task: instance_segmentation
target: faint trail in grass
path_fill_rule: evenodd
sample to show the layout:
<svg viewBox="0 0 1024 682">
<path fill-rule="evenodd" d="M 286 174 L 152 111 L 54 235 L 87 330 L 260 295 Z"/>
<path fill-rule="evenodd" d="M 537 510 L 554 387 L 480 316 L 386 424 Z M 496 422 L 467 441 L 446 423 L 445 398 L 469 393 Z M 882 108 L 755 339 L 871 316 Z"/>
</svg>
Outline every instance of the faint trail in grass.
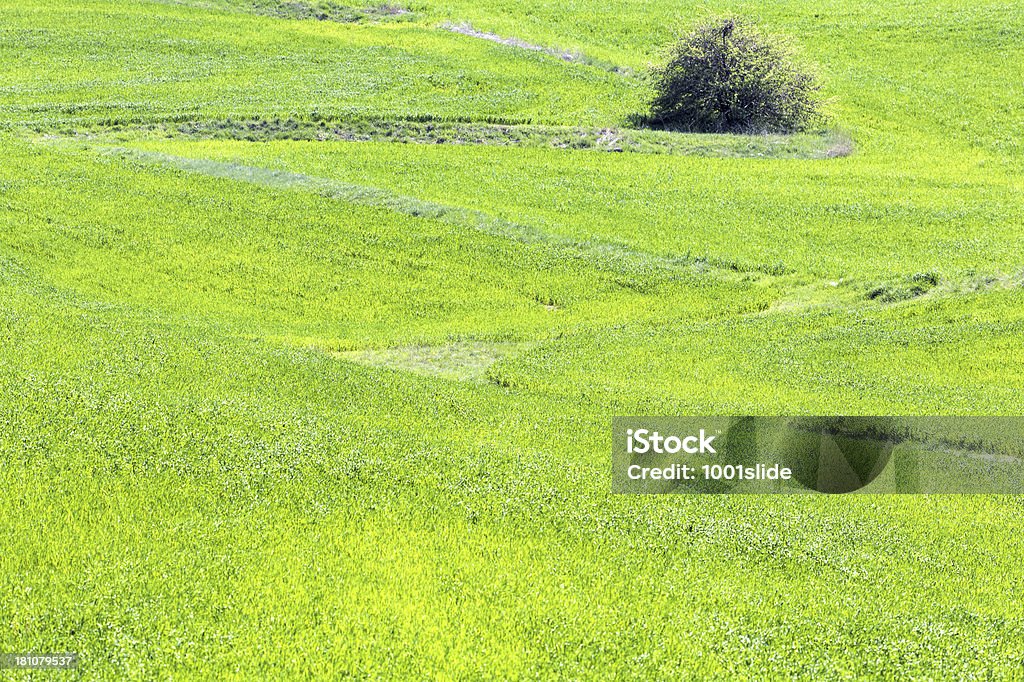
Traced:
<svg viewBox="0 0 1024 682">
<path fill-rule="evenodd" d="M 440 25 L 441 29 L 470 37 L 481 39 L 507 46 L 529 51 L 542 53 L 569 62 L 581 63 L 615 73 L 626 74 L 632 74 L 632 69 L 593 59 L 577 51 L 564 50 L 535 44 L 515 37 L 506 37 L 490 32 L 477 30 L 467 22 L 455 23 L 447 22 Z"/>
<path fill-rule="evenodd" d="M 641 290 L 651 282 L 711 275 L 716 271 L 719 277 L 741 273 L 779 275 L 778 266 L 748 265 L 724 260 L 652 254 L 622 244 L 595 240 L 579 241 L 554 235 L 524 224 L 513 222 L 478 211 L 413 198 L 377 188 L 341 182 L 303 174 L 226 162 L 191 158 L 121 147 L 105 147 L 105 151 L 125 158 L 170 166 L 189 172 L 250 183 L 272 188 L 312 192 L 325 197 L 364 206 L 382 208 L 415 217 L 437 220 L 451 225 L 525 243 L 544 246 L 556 257 L 568 260 L 584 260 L 591 268 L 620 275 L 617 281 L 621 286 Z"/>
<path fill-rule="evenodd" d="M 381 141 L 428 144 L 484 145 L 678 155 L 719 158 L 828 159 L 849 154 L 853 147 L 848 138 L 835 131 L 819 134 L 770 135 L 729 135 L 697 134 L 615 127 L 546 126 L 439 120 L 319 120 L 253 118 L 168 122 L 115 127 L 99 126 L 83 128 L 72 133 L 77 137 L 120 143 L 149 138 L 222 139 L 245 141 Z"/>
<path fill-rule="evenodd" d="M 337 352 L 330 354 L 342 359 L 359 364 L 382 367 L 424 375 L 463 381 L 486 381 L 488 369 L 497 361 L 533 347 L 536 343 L 518 342 L 460 341 L 442 345 L 428 346 L 399 347 L 386 349 Z"/>
</svg>

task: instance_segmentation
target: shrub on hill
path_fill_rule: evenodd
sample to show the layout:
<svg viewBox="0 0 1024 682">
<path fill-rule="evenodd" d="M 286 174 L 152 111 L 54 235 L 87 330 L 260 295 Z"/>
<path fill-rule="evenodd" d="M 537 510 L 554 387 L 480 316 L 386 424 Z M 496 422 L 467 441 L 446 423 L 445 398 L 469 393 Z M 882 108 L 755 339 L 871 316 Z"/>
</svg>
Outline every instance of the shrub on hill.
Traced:
<svg viewBox="0 0 1024 682">
<path fill-rule="evenodd" d="M 654 70 L 655 94 L 645 124 L 691 132 L 721 133 L 786 133 L 804 130 L 819 117 L 818 86 L 816 79 L 794 61 L 792 52 L 784 41 L 764 34 L 745 20 L 731 18 L 708 21 L 680 38 L 671 49 L 668 64 Z"/>
</svg>

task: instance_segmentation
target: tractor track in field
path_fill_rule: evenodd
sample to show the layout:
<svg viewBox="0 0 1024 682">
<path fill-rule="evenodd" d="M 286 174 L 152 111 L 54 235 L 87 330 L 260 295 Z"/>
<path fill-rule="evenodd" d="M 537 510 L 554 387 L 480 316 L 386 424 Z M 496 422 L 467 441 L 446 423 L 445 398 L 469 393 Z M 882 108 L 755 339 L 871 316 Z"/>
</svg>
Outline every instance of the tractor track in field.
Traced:
<svg viewBox="0 0 1024 682">
<path fill-rule="evenodd" d="M 854 148 L 847 137 L 834 131 L 793 135 L 708 135 L 614 126 L 595 127 L 538 125 L 508 122 L 400 119 L 382 120 L 305 120 L 294 118 L 253 117 L 236 119 L 194 120 L 117 125 L 95 125 L 60 131 L 61 136 L 119 143 L 148 139 L 234 140 L 252 142 L 285 141 L 323 142 L 385 142 L 438 145 L 518 147 L 605 152 L 678 155 L 709 158 L 794 159 L 825 160 L 849 155 Z"/>
<path fill-rule="evenodd" d="M 475 29 L 469 22 L 446 22 L 439 25 L 440 29 L 469 37 L 479 39 L 522 50 L 539 53 L 554 57 L 563 61 L 582 64 L 614 73 L 625 75 L 633 75 L 633 70 L 627 67 L 623 67 L 612 63 L 594 59 L 576 50 L 567 50 L 535 44 L 519 38 L 500 35 L 492 32 Z"/>
</svg>

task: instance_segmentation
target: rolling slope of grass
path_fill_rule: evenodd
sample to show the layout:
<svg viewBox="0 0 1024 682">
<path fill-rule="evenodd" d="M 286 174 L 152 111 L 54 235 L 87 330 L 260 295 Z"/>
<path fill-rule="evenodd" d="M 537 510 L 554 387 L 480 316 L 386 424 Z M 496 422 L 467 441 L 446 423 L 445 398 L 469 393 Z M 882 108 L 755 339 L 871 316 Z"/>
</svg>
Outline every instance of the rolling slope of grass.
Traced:
<svg viewBox="0 0 1024 682">
<path fill-rule="evenodd" d="M 601 124 L 626 117 L 639 102 L 637 84 L 599 69 L 564 63 L 552 57 L 530 53 L 524 56 L 508 48 L 407 22 L 356 24 L 310 21 L 285 21 L 268 17 L 138 0 L 114 4 L 92 0 L 74 0 L 60 4 L 11 2 L 0 5 L 4 18 L 0 48 L 0 116 L 6 121 L 50 128 L 94 122 L 119 123 L 211 117 L 240 117 L 300 114 L 305 116 L 470 118 L 545 123 Z"/>
<path fill-rule="evenodd" d="M 831 308 L 787 311 L 697 324 L 683 316 L 657 324 L 645 323 L 550 342 L 490 369 L 496 381 L 532 392 L 553 392 L 573 400 L 594 401 L 613 414 L 907 414 L 1018 415 L 1024 412 L 1020 341 L 1024 333 L 1024 285 L 1021 281 L 1014 289 L 928 298 L 881 308 Z"/>
<path fill-rule="evenodd" d="M 880 5 L 862 0 L 836 0 L 812 5 L 798 0 L 706 2 L 662 0 L 640 3 L 622 0 L 610 3 L 574 2 L 571 8 L 542 0 L 510 1 L 425 0 L 425 12 L 452 20 L 468 20 L 478 28 L 583 52 L 608 61 L 641 68 L 659 58 L 661 50 L 680 29 L 711 13 L 731 13 L 758 18 L 770 29 L 792 36 L 807 60 L 819 65 L 839 123 L 856 130 L 858 143 L 891 158 L 905 158 L 911 150 L 930 150 L 935 154 L 963 148 L 989 153 L 992 161 L 1019 166 L 1024 148 L 1024 86 L 1013 67 L 1024 59 L 1024 9 L 1019 4 L 997 1 L 973 2 L 921 2 L 906 0 Z"/>
<path fill-rule="evenodd" d="M 363 14 L 351 21 L 318 21 L 296 6 L 226 1 L 0 0 L 0 541 L 0 651 L 79 651 L 79 679 L 169 678 L 552 679 L 856 678 L 1013 679 L 1024 672 L 1022 502 L 1000 497 L 634 497 L 609 494 L 610 421 L 615 414 L 736 413 L 1020 414 L 1024 371 L 1021 144 L 1024 13 L 1004 2 L 794 3 L 573 3 L 424 0 L 397 21 Z M 594 129 L 622 127 L 646 95 L 641 71 L 674 28 L 709 9 L 749 13 L 793 36 L 825 74 L 834 127 L 852 135 L 854 154 L 845 159 L 711 158 L 522 147 L 351 142 L 158 139 L 162 122 L 215 131 L 229 119 L 327 121 L 380 128 L 383 122 L 526 123 Z M 628 67 L 619 71 L 453 33 L 449 21 Z"/>
<path fill-rule="evenodd" d="M 133 159 L 13 143 L 6 146 L 13 165 L 1 171 L 9 220 L 0 244 L 18 263 L 59 286 L 71 286 L 81 295 L 107 303 L 133 305 L 179 319 L 210 319 L 232 327 L 239 333 L 292 338 L 339 350 L 438 341 L 465 336 L 497 339 L 550 335 L 581 324 L 630 316 L 655 316 L 665 303 L 703 318 L 765 308 L 779 295 L 773 288 L 705 276 L 687 264 L 663 264 L 641 253 L 629 260 L 613 256 L 601 265 L 593 253 L 570 251 L 558 242 L 522 241 L 432 219 L 402 215 L 382 207 L 360 206 L 301 187 L 277 190 L 238 180 L 211 178 Z M 80 188 L 68 203 L 69 182 Z"/>
<path fill-rule="evenodd" d="M 600 679 L 732 675 L 965 677 L 982 667 L 998 678 L 1018 670 L 1024 624 L 1018 611 L 1020 503 L 986 497 L 929 499 L 630 498 L 607 495 L 606 410 L 487 384 L 455 382 L 351 364 L 317 352 L 282 349 L 277 343 L 239 339 L 222 325 L 171 321 L 121 306 L 99 305 L 62 287 L 41 288 L 38 274 L 4 265 L 0 286 L 0 330 L 6 345 L 0 372 L 0 449 L 4 454 L 0 578 L 4 594 L 4 649 L 64 648 L 81 652 L 84 678 L 343 676 L 364 677 L 584 677 Z"/>
<path fill-rule="evenodd" d="M 234 141 L 175 141 L 139 142 L 141 148 L 262 166 L 369 185 L 542 226 L 547 231 L 576 239 L 596 236 L 658 254 L 686 254 L 739 265 L 743 269 L 784 267 L 787 271 L 868 282 L 931 271 L 960 279 L 971 271 L 1015 273 L 1023 266 L 1016 238 L 1024 221 L 1024 188 L 1003 172 L 977 170 L 953 157 L 937 168 L 920 160 L 912 167 L 897 168 L 857 156 L 826 161 L 667 158 L 651 155 L 621 161 L 617 156 L 560 150 L 445 147 L 425 145 L 293 143 L 248 144 Z"/>
</svg>

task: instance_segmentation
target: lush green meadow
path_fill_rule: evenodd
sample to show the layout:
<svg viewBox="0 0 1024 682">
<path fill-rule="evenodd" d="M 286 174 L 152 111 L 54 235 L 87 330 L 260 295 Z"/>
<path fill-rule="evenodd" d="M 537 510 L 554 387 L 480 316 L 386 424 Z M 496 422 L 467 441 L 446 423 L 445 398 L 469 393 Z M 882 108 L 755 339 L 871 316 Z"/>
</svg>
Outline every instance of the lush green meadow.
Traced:
<svg viewBox="0 0 1024 682">
<path fill-rule="evenodd" d="M 1024 409 L 1024 81 L 1024 8 L 998 1 L 719 3 L 793 37 L 825 81 L 830 127 L 788 144 L 625 131 L 648 94 L 642 72 L 676 30 L 710 9 L 698 2 L 423 1 L 394 7 L 234 0 L 0 0 L 0 614 L 0 651 L 79 651 L 81 679 L 288 679 L 292 678 L 589 679 L 1015 679 L 1024 674 L 1024 503 L 997 496 L 630 497 L 610 495 L 611 417 L 632 414 L 1021 414 Z M 457 25 L 545 48 L 536 50 L 456 33 Z M 624 136 L 639 143 L 609 154 Z"/>
</svg>

